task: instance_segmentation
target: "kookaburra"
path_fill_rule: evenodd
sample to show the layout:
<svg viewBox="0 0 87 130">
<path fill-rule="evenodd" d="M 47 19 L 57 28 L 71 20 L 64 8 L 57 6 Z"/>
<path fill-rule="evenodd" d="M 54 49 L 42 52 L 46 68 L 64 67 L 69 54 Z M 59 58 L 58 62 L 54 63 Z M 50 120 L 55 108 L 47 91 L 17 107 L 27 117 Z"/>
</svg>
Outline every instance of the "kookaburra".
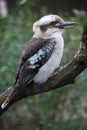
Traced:
<svg viewBox="0 0 87 130">
<path fill-rule="evenodd" d="M 12 90 L 8 96 L 3 103 L 1 107 L 3 109 L 7 106 L 16 94 L 19 91 L 25 87 L 29 82 L 34 81 L 34 83 L 38 84 L 42 84 L 48 80 L 48 79 L 52 74 L 59 66 L 63 55 L 64 45 L 64 40 L 62 36 L 63 30 L 66 29 L 74 27 L 78 23 L 74 22 L 64 22 L 62 18 L 56 15 L 48 15 L 41 18 L 33 24 L 33 30 L 34 34 L 32 38 L 28 43 L 25 48 L 20 59 L 20 62 L 18 71 L 14 85 Z"/>
</svg>

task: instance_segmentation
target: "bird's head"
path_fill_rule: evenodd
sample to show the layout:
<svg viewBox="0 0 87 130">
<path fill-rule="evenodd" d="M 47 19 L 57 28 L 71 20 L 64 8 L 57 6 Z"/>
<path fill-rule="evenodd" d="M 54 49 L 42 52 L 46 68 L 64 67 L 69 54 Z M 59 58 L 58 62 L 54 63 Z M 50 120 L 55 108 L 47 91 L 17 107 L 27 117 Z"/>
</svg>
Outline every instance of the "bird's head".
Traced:
<svg viewBox="0 0 87 130">
<path fill-rule="evenodd" d="M 75 22 L 64 22 L 64 20 L 60 17 L 57 15 L 48 15 L 46 16 L 45 16 L 41 18 L 33 24 L 33 30 L 35 34 L 34 36 L 37 37 L 49 37 L 53 35 L 54 33 L 59 32 L 57 33 L 62 33 L 64 29 L 66 29 L 76 26 L 77 23 Z"/>
</svg>

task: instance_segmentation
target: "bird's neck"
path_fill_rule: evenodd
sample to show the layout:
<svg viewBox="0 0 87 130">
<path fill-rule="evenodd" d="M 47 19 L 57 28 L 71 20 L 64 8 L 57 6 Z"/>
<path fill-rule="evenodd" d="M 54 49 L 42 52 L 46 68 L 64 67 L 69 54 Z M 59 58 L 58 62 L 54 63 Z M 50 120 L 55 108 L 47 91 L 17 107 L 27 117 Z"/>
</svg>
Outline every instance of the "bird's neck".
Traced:
<svg viewBox="0 0 87 130">
<path fill-rule="evenodd" d="M 51 37 L 52 38 L 54 38 L 56 42 L 56 45 L 57 51 L 61 53 L 61 56 L 63 54 L 64 44 L 64 40 L 62 35 L 63 34 L 59 32 L 55 32 Z"/>
<path fill-rule="evenodd" d="M 48 35 L 41 35 L 41 33 L 38 33 L 39 31 L 33 35 L 33 38 L 42 38 L 47 39 L 54 38 L 56 42 L 56 48 L 59 49 L 60 52 L 63 53 L 64 44 L 64 40 L 62 36 L 62 32 L 55 32 L 51 35 L 50 36 Z"/>
<path fill-rule="evenodd" d="M 62 37 L 62 33 L 60 32 L 53 32 L 55 33 L 48 35 L 50 34 L 46 34 L 42 33 L 38 30 L 34 33 L 33 38 L 41 38 L 48 39 L 53 38 L 58 39 L 56 38 Z"/>
</svg>

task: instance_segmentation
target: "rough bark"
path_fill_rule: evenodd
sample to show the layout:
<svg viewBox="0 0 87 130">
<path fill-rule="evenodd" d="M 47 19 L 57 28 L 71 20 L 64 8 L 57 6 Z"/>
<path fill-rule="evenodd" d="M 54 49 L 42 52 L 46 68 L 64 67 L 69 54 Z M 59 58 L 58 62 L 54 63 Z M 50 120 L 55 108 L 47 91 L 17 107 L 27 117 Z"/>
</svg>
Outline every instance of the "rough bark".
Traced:
<svg viewBox="0 0 87 130">
<path fill-rule="evenodd" d="M 55 89 L 56 89 L 69 84 L 73 84 L 75 80 L 75 79 L 81 72 L 87 68 L 87 24 L 86 22 L 83 30 L 83 32 L 81 42 L 77 52 L 74 57 L 69 63 L 65 65 L 60 67 L 60 68 L 56 70 L 54 74 L 50 77 L 48 81 L 42 85 L 38 86 L 34 86 L 34 83 L 32 82 L 30 83 L 23 89 L 18 93 L 16 95 L 10 103 L 5 109 L 1 109 L 0 107 L 0 115 L 1 115 L 12 105 L 20 100 L 29 96 L 36 95 L 34 94 L 39 94 L 45 92 Z M 0 95 L 0 105 L 1 105 L 3 101 L 7 96 L 10 91 L 11 91 L 12 87 L 11 87 L 6 90 L 6 91 L 1 94 Z"/>
</svg>

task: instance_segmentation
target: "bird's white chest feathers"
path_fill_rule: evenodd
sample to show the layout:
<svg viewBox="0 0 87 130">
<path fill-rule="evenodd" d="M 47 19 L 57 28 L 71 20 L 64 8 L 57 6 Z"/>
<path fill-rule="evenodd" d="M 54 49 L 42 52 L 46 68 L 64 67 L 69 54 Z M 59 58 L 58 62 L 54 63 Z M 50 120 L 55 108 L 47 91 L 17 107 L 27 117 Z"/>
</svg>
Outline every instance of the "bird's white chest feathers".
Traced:
<svg viewBox="0 0 87 130">
<path fill-rule="evenodd" d="M 64 45 L 64 41 L 61 34 L 60 35 L 56 33 L 53 35 L 52 34 L 52 38 L 55 38 L 56 42 L 56 45 L 52 55 L 51 56 L 47 63 L 42 66 L 39 70 L 35 77 L 34 78 L 34 82 L 42 84 L 41 83 L 47 82 L 46 81 L 52 74 L 55 70 L 56 69 L 59 67 L 60 63 L 62 58 Z"/>
</svg>

